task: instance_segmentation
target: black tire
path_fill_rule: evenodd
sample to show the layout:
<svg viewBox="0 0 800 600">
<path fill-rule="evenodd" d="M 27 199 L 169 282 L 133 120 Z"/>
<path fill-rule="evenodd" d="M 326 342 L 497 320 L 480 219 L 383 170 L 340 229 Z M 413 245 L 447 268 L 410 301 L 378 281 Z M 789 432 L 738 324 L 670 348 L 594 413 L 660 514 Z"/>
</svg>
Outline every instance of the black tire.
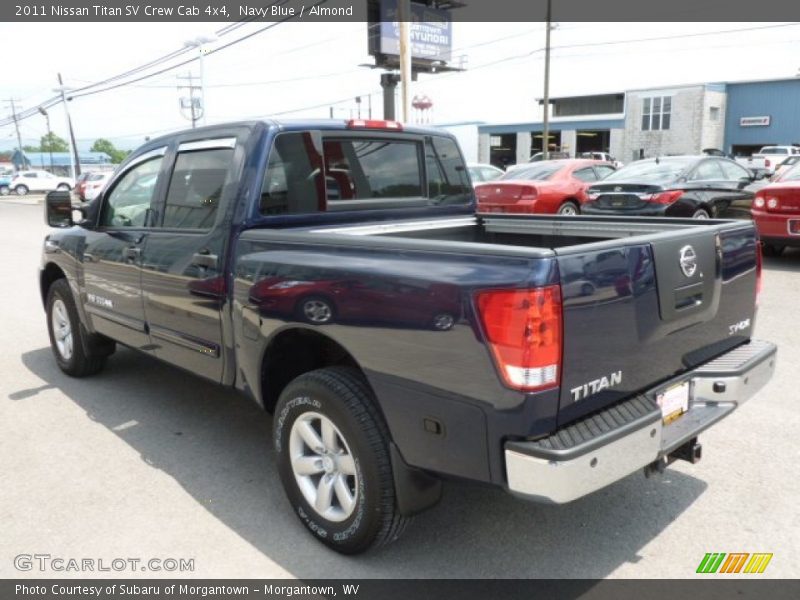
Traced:
<svg viewBox="0 0 800 600">
<path fill-rule="evenodd" d="M 29 190 L 28 186 L 22 185 L 17 185 L 14 189 L 15 193 L 20 196 L 23 196 L 28 194 Z"/>
<path fill-rule="evenodd" d="M 333 321 L 335 317 L 335 309 L 332 303 L 328 299 L 318 296 L 308 296 L 300 300 L 297 304 L 296 312 L 298 317 L 304 322 L 316 325 L 320 325 L 327 324 Z M 314 311 L 308 308 L 312 305 L 316 307 Z"/>
<path fill-rule="evenodd" d="M 345 554 L 357 554 L 393 541 L 400 536 L 409 520 L 398 513 L 389 449 L 389 432 L 375 406 L 371 390 L 359 372 L 351 368 L 331 367 L 309 372 L 296 378 L 282 392 L 275 409 L 273 425 L 273 441 L 277 456 L 277 464 L 283 486 L 293 510 L 315 538 L 336 551 Z M 302 417 L 306 418 L 311 414 L 322 415 L 334 424 L 353 459 L 356 485 L 352 512 L 346 519 L 336 522 L 325 518 L 309 503 L 300 488 L 292 466 L 290 443 L 294 424 Z M 327 477 L 327 472 L 319 477 Z"/>
<path fill-rule="evenodd" d="M 781 255 L 784 251 L 786 247 L 785 245 L 764 244 L 763 248 L 766 255 L 776 257 Z"/>
<path fill-rule="evenodd" d="M 0 196 L 6 196 L 10 194 L 10 189 L 8 185 L 3 185 L 1 186 L 0 187 Z"/>
<path fill-rule="evenodd" d="M 438 313 L 432 318 L 431 325 L 434 330 L 441 331 L 447 331 L 453 328 L 456 320 L 454 316 L 450 313 Z"/>
<path fill-rule="evenodd" d="M 63 183 L 58 185 L 56 189 L 59 191 L 71 191 L 71 187 L 67 184 Z"/>
<path fill-rule="evenodd" d="M 562 215 L 566 215 L 571 216 L 576 215 L 580 215 L 581 213 L 579 205 L 575 202 L 570 200 L 563 203 L 558 209 L 557 214 Z"/>
<path fill-rule="evenodd" d="M 71 290 L 67 281 L 63 278 L 57 280 L 49 287 L 46 306 L 48 330 L 52 349 L 59 368 L 65 373 L 73 377 L 83 377 L 95 374 L 102 369 L 108 356 L 114 351 L 115 345 L 113 341 L 97 336 L 88 335 L 80 322 Z M 59 349 L 54 328 L 54 308 L 57 303 L 65 310 L 72 337 L 71 342 L 71 351 L 68 356 Z"/>
</svg>

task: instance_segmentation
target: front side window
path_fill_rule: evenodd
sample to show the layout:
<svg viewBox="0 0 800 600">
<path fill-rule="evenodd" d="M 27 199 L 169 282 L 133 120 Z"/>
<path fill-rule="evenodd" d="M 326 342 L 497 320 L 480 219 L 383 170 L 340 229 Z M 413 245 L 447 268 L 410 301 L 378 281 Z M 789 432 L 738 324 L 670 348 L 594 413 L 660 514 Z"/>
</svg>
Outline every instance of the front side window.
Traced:
<svg viewBox="0 0 800 600">
<path fill-rule="evenodd" d="M 422 197 L 422 178 L 417 143 L 413 142 L 360 138 L 349 139 L 325 139 L 323 143 L 327 197 L 329 201 Z"/>
<path fill-rule="evenodd" d="M 746 178 L 750 179 L 750 173 L 744 168 L 732 161 L 724 160 L 718 162 L 720 167 L 725 175 L 725 179 L 732 181 L 739 181 Z"/>
<path fill-rule="evenodd" d="M 163 228 L 198 229 L 208 229 L 213 225 L 221 199 L 224 185 L 233 159 L 234 148 L 212 148 L 178 153 L 165 202 L 163 224 Z"/>
<path fill-rule="evenodd" d="M 116 183 L 114 187 L 108 195 L 101 212 L 100 225 L 106 227 L 141 227 L 145 226 L 147 212 L 150 208 L 163 158 L 159 156 L 143 162 L 127 171 Z"/>
<path fill-rule="evenodd" d="M 644 98 L 642 108 L 642 130 L 647 131 L 666 130 L 670 129 L 671 121 L 671 96 L 661 96 L 663 97 Z"/>
<path fill-rule="evenodd" d="M 586 168 L 580 169 L 573 172 L 573 176 L 579 180 L 585 182 L 592 182 L 597 180 L 597 176 L 595 172 L 590 166 Z"/>
</svg>

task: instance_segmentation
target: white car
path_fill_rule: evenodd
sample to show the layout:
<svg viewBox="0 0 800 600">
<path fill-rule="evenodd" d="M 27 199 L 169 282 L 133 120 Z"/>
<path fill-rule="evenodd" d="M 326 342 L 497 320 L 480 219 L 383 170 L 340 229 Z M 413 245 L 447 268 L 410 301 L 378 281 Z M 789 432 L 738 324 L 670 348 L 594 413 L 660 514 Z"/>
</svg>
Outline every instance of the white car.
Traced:
<svg viewBox="0 0 800 600">
<path fill-rule="evenodd" d="M 613 157 L 609 153 L 605 152 L 592 151 L 590 152 L 585 152 L 581 153 L 579 157 L 581 158 L 597 160 L 612 163 L 615 168 L 618 169 L 625 165 Z"/>
<path fill-rule="evenodd" d="M 22 171 L 16 174 L 12 179 L 9 186 L 12 191 L 19 195 L 25 195 L 30 192 L 46 192 L 56 190 L 70 191 L 74 186 L 74 181 L 69 178 L 56 176 L 46 171 L 40 170 L 33 170 L 29 171 Z"/>
<path fill-rule="evenodd" d="M 504 171 L 490 164 L 468 164 L 467 167 L 473 186 L 482 183 L 497 179 L 505 173 Z"/>
<path fill-rule="evenodd" d="M 796 146 L 764 146 L 756 153 L 750 157 L 736 158 L 737 162 L 756 173 L 772 177 L 778 165 L 785 159 L 790 156 L 800 155 L 800 147 Z"/>
</svg>

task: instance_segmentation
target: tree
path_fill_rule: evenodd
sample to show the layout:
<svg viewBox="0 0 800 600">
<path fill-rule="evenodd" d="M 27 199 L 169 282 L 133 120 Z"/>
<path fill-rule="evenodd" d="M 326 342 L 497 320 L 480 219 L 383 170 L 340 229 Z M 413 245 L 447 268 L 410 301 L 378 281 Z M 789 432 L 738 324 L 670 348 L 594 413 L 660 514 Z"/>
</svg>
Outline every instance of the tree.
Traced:
<svg viewBox="0 0 800 600">
<path fill-rule="evenodd" d="M 69 147 L 66 140 L 51 132 L 41 137 L 39 152 L 45 152 L 43 153 L 52 152 L 69 152 Z"/>
<path fill-rule="evenodd" d="M 116 148 L 108 139 L 100 138 L 95 141 L 90 150 L 93 152 L 103 152 L 110 156 L 112 163 L 117 164 L 123 161 L 126 156 L 130 153 L 130 150 L 121 150 Z"/>
<path fill-rule="evenodd" d="M 23 152 L 28 153 L 37 153 L 41 151 L 40 146 L 24 145 L 23 148 Z"/>
</svg>

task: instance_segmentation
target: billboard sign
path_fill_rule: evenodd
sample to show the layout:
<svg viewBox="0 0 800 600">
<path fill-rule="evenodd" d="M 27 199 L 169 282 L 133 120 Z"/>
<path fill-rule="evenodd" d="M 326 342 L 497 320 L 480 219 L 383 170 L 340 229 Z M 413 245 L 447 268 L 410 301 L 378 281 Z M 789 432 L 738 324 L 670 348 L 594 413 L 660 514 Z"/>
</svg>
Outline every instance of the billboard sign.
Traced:
<svg viewBox="0 0 800 600">
<path fill-rule="evenodd" d="M 451 61 L 452 41 L 452 24 L 448 10 L 430 8 L 425 5 L 410 2 L 411 13 L 410 34 L 412 60 L 437 61 L 447 63 Z M 398 0 L 380 0 L 380 54 L 399 56 L 399 45 Z"/>
</svg>

